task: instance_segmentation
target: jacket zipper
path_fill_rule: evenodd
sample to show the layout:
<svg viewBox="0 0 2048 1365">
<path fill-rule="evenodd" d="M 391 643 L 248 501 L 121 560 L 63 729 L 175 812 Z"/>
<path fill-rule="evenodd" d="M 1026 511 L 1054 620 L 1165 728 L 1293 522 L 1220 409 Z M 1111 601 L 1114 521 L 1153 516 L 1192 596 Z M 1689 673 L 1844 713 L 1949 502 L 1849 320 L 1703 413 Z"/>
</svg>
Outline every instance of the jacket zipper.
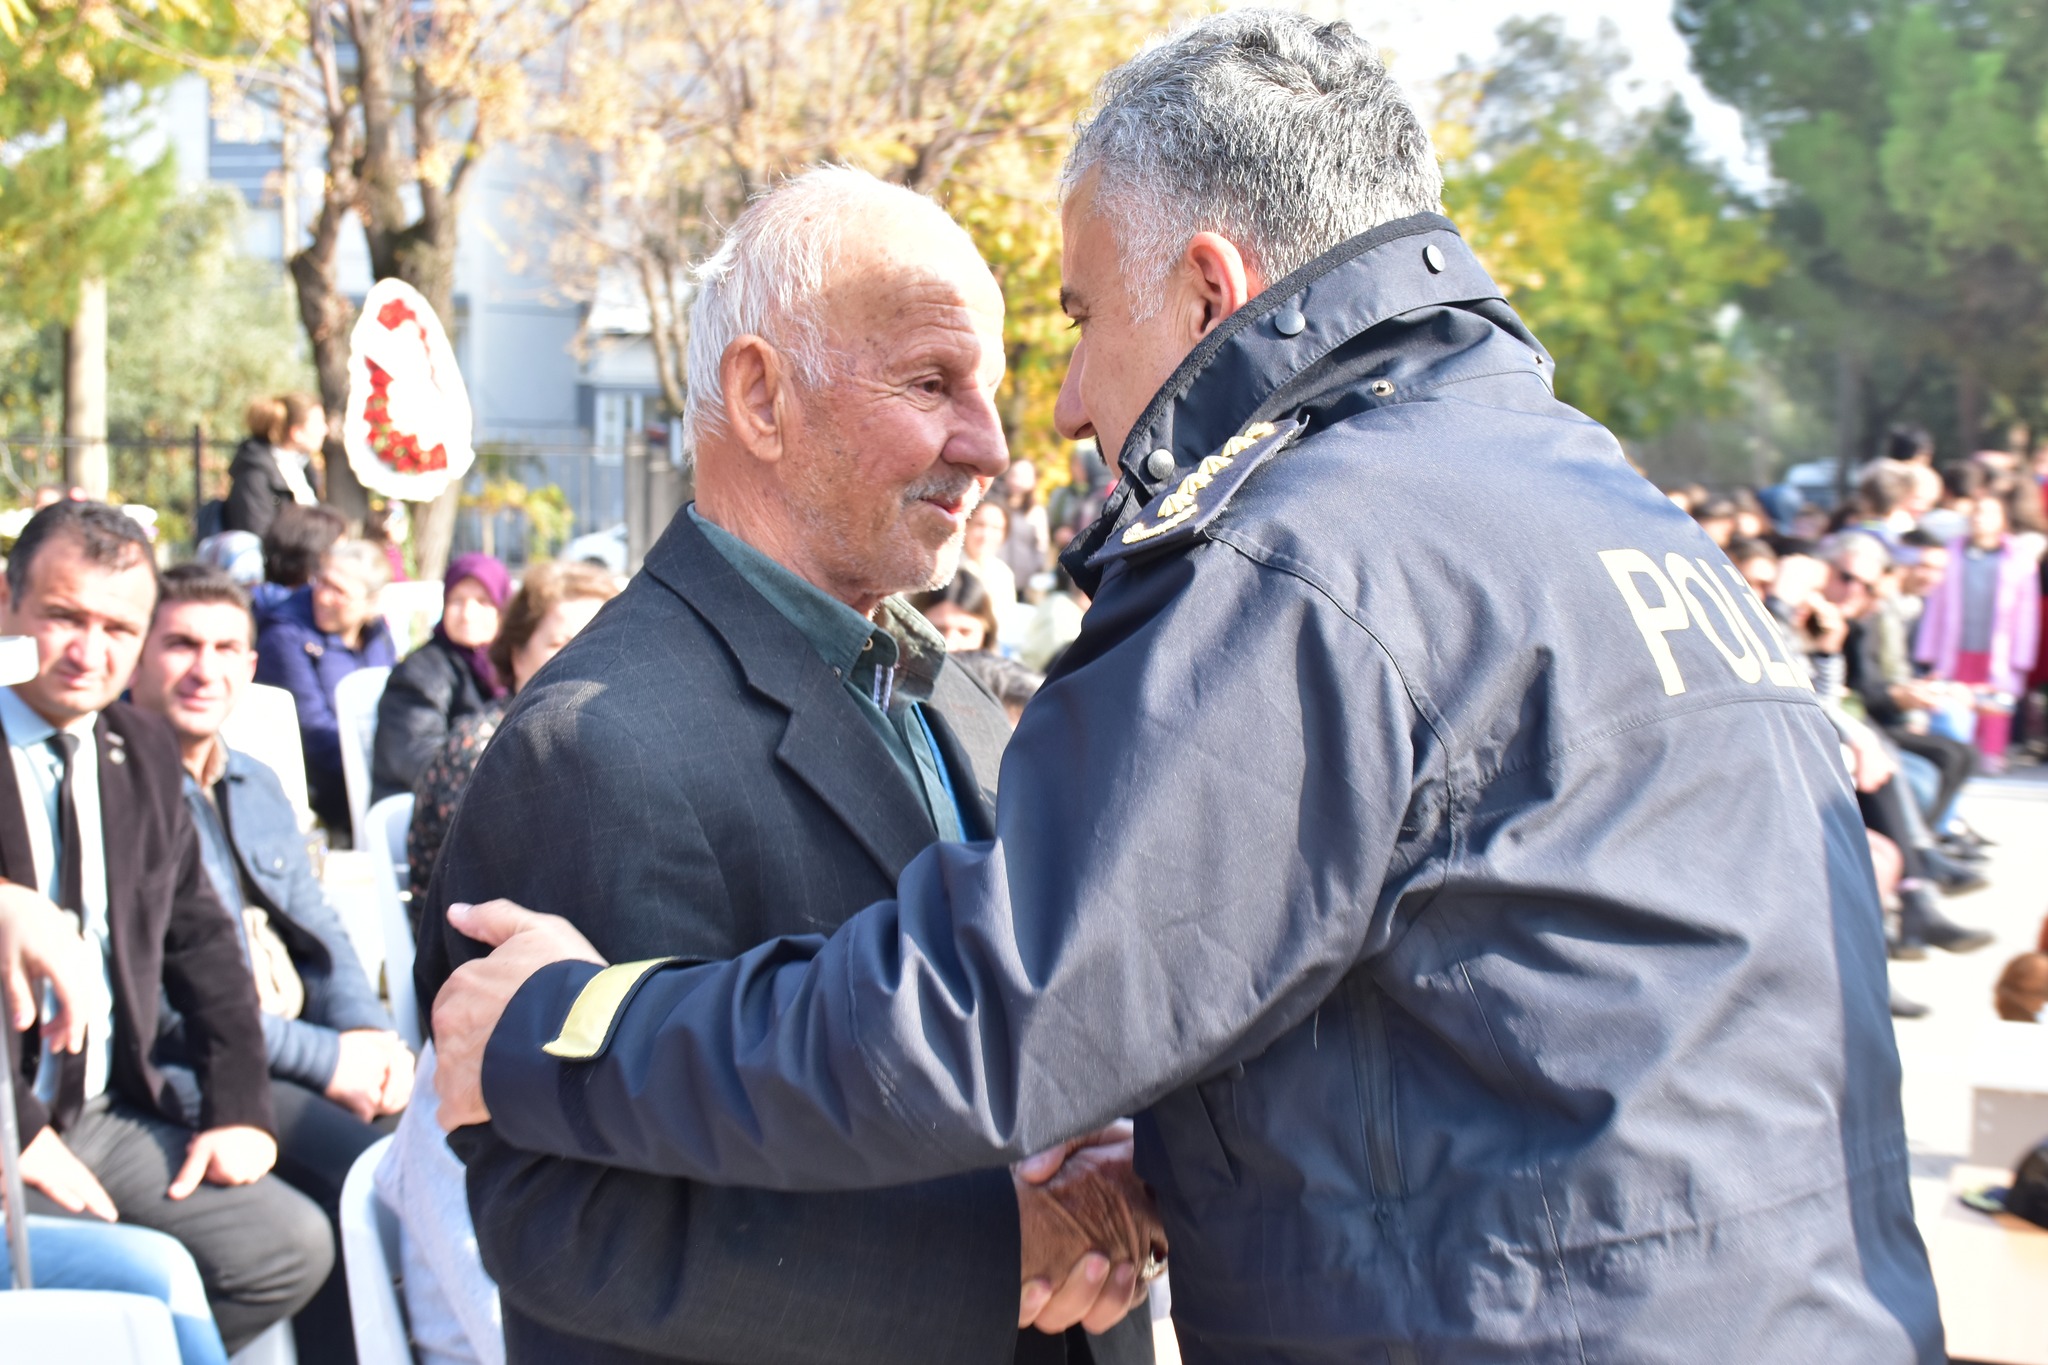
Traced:
<svg viewBox="0 0 2048 1365">
<path fill-rule="evenodd" d="M 1369 1175 L 1375 1199 L 1383 1205 L 1406 1197 L 1400 1170 L 1393 1113 L 1395 1100 L 1390 1051 L 1381 994 L 1367 978 L 1357 992 L 1357 1007 L 1363 1046 L 1359 1062 L 1359 1083 L 1366 1111 Z"/>
</svg>

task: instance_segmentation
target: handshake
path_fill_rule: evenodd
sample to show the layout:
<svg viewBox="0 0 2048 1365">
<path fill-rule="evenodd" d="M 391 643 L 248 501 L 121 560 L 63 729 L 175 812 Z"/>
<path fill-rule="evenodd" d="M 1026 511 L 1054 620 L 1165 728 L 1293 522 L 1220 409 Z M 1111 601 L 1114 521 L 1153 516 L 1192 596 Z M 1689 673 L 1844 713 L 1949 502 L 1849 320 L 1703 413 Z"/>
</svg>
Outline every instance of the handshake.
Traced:
<svg viewBox="0 0 2048 1365">
<path fill-rule="evenodd" d="M 1168 1245 L 1149 1191 L 1132 1170 L 1133 1128 L 1127 1119 L 1055 1147 L 1017 1164 L 1012 1173 L 1019 1204 L 1022 1265 L 1019 1324 L 1055 1334 L 1077 1324 L 1094 1333 L 1106 1332 L 1146 1297 L 1150 1282 L 1163 1270 Z"/>
</svg>

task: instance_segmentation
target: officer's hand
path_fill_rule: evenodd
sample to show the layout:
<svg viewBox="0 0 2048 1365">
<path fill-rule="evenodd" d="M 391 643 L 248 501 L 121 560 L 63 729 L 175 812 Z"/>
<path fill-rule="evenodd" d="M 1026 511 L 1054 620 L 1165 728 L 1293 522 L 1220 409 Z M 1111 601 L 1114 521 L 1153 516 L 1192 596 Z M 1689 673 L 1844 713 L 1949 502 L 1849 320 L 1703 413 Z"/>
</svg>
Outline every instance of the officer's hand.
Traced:
<svg viewBox="0 0 2048 1365">
<path fill-rule="evenodd" d="M 1149 1280 L 1163 1262 L 1167 1243 L 1149 1192 L 1131 1169 L 1132 1129 L 1127 1121 L 1063 1144 L 1020 1163 L 1012 1173 L 1019 1201 L 1023 1275 L 1018 1324 L 1055 1334 L 1077 1323 L 1096 1334 L 1108 1330 L 1146 1296 Z"/>
<path fill-rule="evenodd" d="M 477 905 L 451 905 L 448 922 L 469 937 L 494 946 L 492 954 L 457 968 L 437 995 L 431 1015 L 438 1060 L 434 1086 L 439 1100 L 438 1119 L 445 1132 L 490 1119 L 481 1088 L 481 1065 L 488 1040 L 513 996 L 536 971 L 555 962 L 577 960 L 606 965 L 592 945 L 566 920 L 529 911 L 504 899 Z"/>
</svg>

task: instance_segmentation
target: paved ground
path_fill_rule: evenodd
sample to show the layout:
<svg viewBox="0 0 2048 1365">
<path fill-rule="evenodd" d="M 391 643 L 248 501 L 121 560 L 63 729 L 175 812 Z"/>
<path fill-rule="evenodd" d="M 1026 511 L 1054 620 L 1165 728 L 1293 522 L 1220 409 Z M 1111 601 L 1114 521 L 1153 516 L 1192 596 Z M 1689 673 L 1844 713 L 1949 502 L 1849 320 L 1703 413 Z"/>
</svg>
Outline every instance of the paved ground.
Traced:
<svg viewBox="0 0 2048 1365">
<path fill-rule="evenodd" d="M 1969 1150 L 1971 1061 L 1983 1049 L 1986 1025 L 1994 1020 L 1992 986 L 2004 965 L 2013 955 L 2033 948 L 2048 904 L 2048 768 L 2032 767 L 2000 779 L 1977 779 L 1961 799 L 1964 817 L 1998 846 L 1989 850 L 1991 885 L 1982 891 L 1945 901 L 1945 910 L 1957 921 L 1997 933 L 1994 944 L 1962 957 L 1936 952 L 1921 962 L 1891 964 L 1892 980 L 1900 992 L 1934 1009 L 1926 1019 L 1897 1021 L 1896 1030 L 1904 1071 L 1903 1097 L 1908 1135 L 1916 1160 L 1916 1176 L 1939 1177 Z"/>
</svg>

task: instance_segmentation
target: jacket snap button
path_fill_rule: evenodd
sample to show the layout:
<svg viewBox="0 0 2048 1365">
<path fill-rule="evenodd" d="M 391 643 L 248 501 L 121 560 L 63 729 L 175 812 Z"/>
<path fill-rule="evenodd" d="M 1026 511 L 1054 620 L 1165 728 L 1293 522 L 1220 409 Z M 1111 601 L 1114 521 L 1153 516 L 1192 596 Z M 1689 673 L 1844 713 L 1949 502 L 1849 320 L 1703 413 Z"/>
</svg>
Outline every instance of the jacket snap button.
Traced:
<svg viewBox="0 0 2048 1365">
<path fill-rule="evenodd" d="M 270 861 L 270 869 L 273 871 L 280 871 L 283 869 L 285 860 L 280 856 L 273 856 Z"/>
<path fill-rule="evenodd" d="M 1148 477 L 1156 481 L 1162 481 L 1168 478 L 1174 473 L 1177 463 L 1174 454 L 1169 450 L 1161 448 L 1153 450 L 1147 457 L 1145 467 Z"/>
<path fill-rule="evenodd" d="M 1282 336 L 1292 337 L 1302 332 L 1306 326 L 1305 316 L 1298 310 L 1290 308 L 1282 311 L 1276 315 L 1274 322 L 1275 330 Z"/>
<path fill-rule="evenodd" d="M 1380 379 L 1372 382 L 1370 386 L 1370 391 L 1373 396 L 1383 398 L 1391 396 L 1395 391 L 1395 386 L 1390 380 Z"/>
<path fill-rule="evenodd" d="M 1442 250 L 1433 243 L 1425 246 L 1423 256 L 1425 264 L 1431 273 L 1442 273 L 1446 268 L 1446 261 Z"/>
</svg>

